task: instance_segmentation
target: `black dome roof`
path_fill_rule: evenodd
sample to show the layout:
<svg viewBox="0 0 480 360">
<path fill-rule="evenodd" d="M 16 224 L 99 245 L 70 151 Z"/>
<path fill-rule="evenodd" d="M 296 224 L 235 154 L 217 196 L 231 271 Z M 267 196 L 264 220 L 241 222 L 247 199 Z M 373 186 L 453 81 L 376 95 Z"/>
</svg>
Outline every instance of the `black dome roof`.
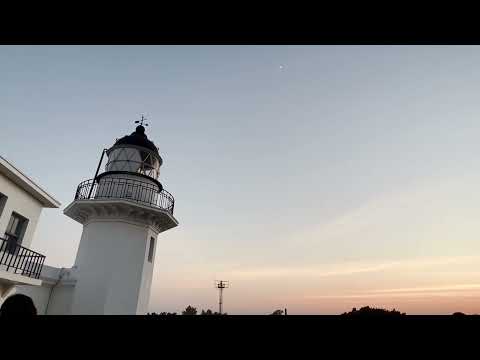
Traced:
<svg viewBox="0 0 480 360">
<path fill-rule="evenodd" d="M 134 145 L 143 147 L 149 149 L 158 155 L 158 149 L 153 142 L 148 139 L 145 133 L 145 129 L 142 125 L 138 125 L 133 133 L 125 136 L 117 140 L 114 145 Z"/>
</svg>

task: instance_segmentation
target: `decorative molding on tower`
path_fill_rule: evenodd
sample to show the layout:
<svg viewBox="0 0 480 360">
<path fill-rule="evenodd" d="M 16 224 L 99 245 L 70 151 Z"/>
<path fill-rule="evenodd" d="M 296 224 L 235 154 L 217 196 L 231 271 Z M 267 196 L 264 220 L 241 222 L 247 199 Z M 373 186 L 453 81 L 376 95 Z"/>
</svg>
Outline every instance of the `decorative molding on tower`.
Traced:
<svg viewBox="0 0 480 360">
<path fill-rule="evenodd" d="M 128 200 L 118 199 L 109 199 L 107 200 L 83 200 L 70 204 L 64 211 L 65 214 L 83 225 L 85 225 L 93 219 L 98 220 L 109 220 L 107 219 L 123 220 L 143 224 L 147 226 L 152 226 L 159 233 L 165 231 L 178 225 L 178 221 L 166 210 L 142 205 Z"/>
</svg>

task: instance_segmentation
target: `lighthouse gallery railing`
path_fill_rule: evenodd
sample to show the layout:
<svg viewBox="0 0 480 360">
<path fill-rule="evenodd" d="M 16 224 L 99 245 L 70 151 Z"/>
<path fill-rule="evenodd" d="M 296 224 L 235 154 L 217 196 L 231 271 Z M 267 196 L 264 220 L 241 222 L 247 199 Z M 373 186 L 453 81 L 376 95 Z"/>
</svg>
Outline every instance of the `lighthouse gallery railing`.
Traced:
<svg viewBox="0 0 480 360">
<path fill-rule="evenodd" d="M 174 205 L 174 198 L 167 190 L 158 191 L 158 188 L 148 183 L 138 180 L 134 180 L 130 178 L 120 178 L 116 177 L 111 179 L 103 179 L 100 184 L 92 179 L 86 180 L 79 184 L 75 196 L 75 200 L 80 200 L 93 199 L 97 200 L 108 199 L 123 199 L 140 203 L 141 204 L 166 210 L 173 215 Z"/>
</svg>

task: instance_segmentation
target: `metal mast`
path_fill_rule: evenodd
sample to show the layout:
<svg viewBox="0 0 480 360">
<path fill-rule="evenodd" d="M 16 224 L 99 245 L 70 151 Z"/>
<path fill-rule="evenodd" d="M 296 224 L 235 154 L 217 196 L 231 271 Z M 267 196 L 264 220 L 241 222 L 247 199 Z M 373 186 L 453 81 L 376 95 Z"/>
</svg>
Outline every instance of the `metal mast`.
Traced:
<svg viewBox="0 0 480 360">
<path fill-rule="evenodd" d="M 219 289 L 219 314 L 221 315 L 223 312 L 223 289 L 228 288 L 229 286 L 229 282 L 227 281 L 222 280 L 218 280 L 216 281 L 215 282 L 215 287 Z"/>
</svg>

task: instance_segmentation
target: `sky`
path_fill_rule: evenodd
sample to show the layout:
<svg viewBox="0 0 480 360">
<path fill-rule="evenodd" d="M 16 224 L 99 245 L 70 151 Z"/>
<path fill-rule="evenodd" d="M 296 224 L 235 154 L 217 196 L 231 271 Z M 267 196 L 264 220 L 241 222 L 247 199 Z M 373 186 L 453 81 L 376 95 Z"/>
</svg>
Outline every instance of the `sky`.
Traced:
<svg viewBox="0 0 480 360">
<path fill-rule="evenodd" d="M 159 235 L 149 310 L 179 312 L 189 304 L 201 309 L 218 309 L 218 293 L 214 286 L 215 278 L 231 281 L 224 294 L 224 311 L 230 314 L 267 314 L 286 307 L 289 314 L 337 314 L 367 305 L 395 309 L 411 314 L 480 313 L 480 168 L 477 155 L 480 151 L 480 46 L 0 46 L 0 153 L 62 203 L 61 209 L 43 209 L 31 248 L 46 255 L 48 266 L 72 267 L 83 227 L 61 213 L 73 199 L 78 183 L 93 177 L 102 149 L 113 145 L 115 139 L 131 133 L 143 113 L 148 120 L 147 136 L 155 142 L 164 161 L 159 180 L 175 198 L 175 214 L 180 226 Z"/>
</svg>

